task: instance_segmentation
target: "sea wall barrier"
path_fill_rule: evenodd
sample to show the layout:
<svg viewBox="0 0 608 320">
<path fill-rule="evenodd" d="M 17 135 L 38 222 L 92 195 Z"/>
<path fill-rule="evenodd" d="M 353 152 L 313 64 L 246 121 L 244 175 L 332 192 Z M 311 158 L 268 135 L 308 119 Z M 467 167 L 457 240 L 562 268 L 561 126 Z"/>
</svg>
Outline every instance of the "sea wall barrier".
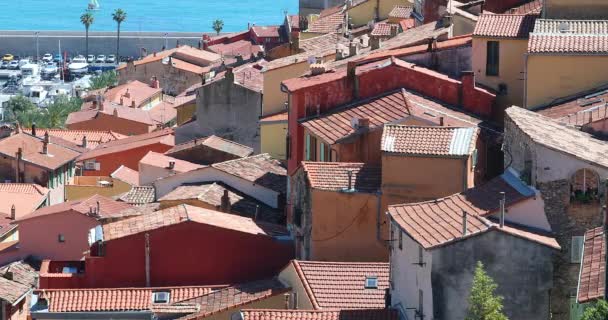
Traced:
<svg viewBox="0 0 608 320">
<path fill-rule="evenodd" d="M 46 53 L 55 54 L 59 52 L 59 44 L 62 52 L 68 52 L 71 57 L 80 54 L 85 54 L 85 31 L 4 31 L 0 31 L 0 54 L 9 53 L 18 55 L 35 57 L 37 53 L 41 56 Z M 148 53 L 161 51 L 164 47 L 171 48 L 179 44 L 184 44 L 198 47 L 202 37 L 203 33 L 167 32 L 139 32 L 125 31 L 121 33 L 120 48 L 120 55 L 124 57 L 139 57 L 144 50 Z M 116 31 L 112 32 L 89 32 L 89 54 L 97 55 L 102 54 L 107 55 L 116 53 Z"/>
</svg>

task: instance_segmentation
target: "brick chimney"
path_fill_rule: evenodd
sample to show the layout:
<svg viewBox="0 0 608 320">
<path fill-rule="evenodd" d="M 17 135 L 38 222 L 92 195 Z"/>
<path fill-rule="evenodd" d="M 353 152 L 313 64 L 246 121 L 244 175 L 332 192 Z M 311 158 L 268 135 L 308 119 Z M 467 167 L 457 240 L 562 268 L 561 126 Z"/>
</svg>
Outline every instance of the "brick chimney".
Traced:
<svg viewBox="0 0 608 320">
<path fill-rule="evenodd" d="M 82 142 L 82 146 L 83 148 L 87 148 L 87 139 L 86 134 L 84 137 L 83 135 Z"/>
<path fill-rule="evenodd" d="M 15 181 L 16 183 L 20 183 L 20 169 L 23 152 L 22 148 L 18 148 L 18 152 L 17 150 L 15 159 L 16 161 L 15 172 Z"/>
<path fill-rule="evenodd" d="M 131 96 L 129 89 L 127 88 L 126 92 L 124 93 L 124 97 L 126 98 L 130 98 Z"/>
<path fill-rule="evenodd" d="M 132 100 L 131 104 L 131 108 L 136 108 L 136 104 L 135 100 Z"/>
<path fill-rule="evenodd" d="M 227 67 L 225 73 L 225 77 L 229 82 L 230 83 L 234 83 L 234 77 L 233 68 L 231 67 Z"/>
<path fill-rule="evenodd" d="M 221 196 L 221 200 L 220 211 L 227 213 L 229 213 L 231 210 L 231 205 L 229 195 L 229 191 L 225 189 L 222 198 Z"/>
<path fill-rule="evenodd" d="M 16 218 L 16 208 L 14 204 L 11 207 L 10 219 L 13 220 L 17 219 Z"/>
<path fill-rule="evenodd" d="M 382 41 L 380 37 L 378 37 L 374 36 L 370 38 L 370 41 L 371 49 L 374 50 L 380 49 L 382 45 L 381 43 Z"/>
<path fill-rule="evenodd" d="M 466 110 L 473 113 L 484 116 L 491 116 L 493 106 L 495 99 L 495 95 L 492 94 L 483 89 L 476 87 L 475 82 L 474 71 L 464 71 L 461 75 L 460 105 Z"/>
<path fill-rule="evenodd" d="M 32 123 L 32 127 L 31 132 L 32 132 L 32 136 L 36 136 L 36 124 L 34 123 Z"/>
<path fill-rule="evenodd" d="M 172 170 L 175 168 L 175 161 L 170 161 L 168 165 L 167 169 Z"/>
<path fill-rule="evenodd" d="M 358 129 L 368 129 L 370 125 L 370 119 L 368 118 L 359 118 L 358 121 Z"/>
<path fill-rule="evenodd" d="M 43 141 L 42 154 L 48 154 L 48 152 L 49 136 L 48 132 L 49 131 L 45 132 L 45 133 Z"/>
</svg>

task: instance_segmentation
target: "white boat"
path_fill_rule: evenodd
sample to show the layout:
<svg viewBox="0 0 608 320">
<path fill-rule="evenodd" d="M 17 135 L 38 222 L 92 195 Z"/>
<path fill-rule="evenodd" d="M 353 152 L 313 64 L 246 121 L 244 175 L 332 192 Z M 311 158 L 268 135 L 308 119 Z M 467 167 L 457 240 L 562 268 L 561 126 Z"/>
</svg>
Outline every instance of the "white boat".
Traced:
<svg viewBox="0 0 608 320">
<path fill-rule="evenodd" d="M 100 6 L 97 0 L 90 0 L 88 6 L 88 10 L 99 10 L 100 8 Z"/>
<path fill-rule="evenodd" d="M 72 76 L 77 76 L 75 77 L 81 76 L 87 73 L 88 73 L 88 67 L 89 67 L 88 63 L 84 62 L 74 62 L 68 65 L 68 67 L 69 71 Z"/>
<path fill-rule="evenodd" d="M 48 92 L 49 91 L 45 90 L 42 86 L 31 86 L 33 87 L 29 88 L 29 92 L 28 97 L 30 101 L 37 105 L 42 104 L 43 101 L 47 98 Z"/>
</svg>

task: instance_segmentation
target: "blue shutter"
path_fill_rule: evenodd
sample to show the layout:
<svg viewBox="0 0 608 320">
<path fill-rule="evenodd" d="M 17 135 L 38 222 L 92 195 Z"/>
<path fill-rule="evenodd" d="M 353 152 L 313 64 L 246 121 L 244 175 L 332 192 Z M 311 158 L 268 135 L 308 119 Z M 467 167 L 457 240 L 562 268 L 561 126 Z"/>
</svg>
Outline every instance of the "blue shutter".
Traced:
<svg viewBox="0 0 608 320">
<path fill-rule="evenodd" d="M 325 162 L 325 144 L 321 142 L 320 145 L 320 162 Z"/>
</svg>

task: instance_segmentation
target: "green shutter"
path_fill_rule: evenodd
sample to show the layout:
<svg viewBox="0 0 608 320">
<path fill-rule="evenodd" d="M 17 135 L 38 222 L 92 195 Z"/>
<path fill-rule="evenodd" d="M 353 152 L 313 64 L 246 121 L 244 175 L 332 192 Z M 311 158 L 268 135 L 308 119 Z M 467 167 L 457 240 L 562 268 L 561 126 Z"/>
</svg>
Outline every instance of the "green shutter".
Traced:
<svg viewBox="0 0 608 320">
<path fill-rule="evenodd" d="M 305 160 L 309 161 L 310 159 L 311 152 L 310 147 L 310 143 L 311 139 L 310 135 L 307 134 L 306 137 L 305 154 L 306 152 L 305 159 Z"/>
<path fill-rule="evenodd" d="M 49 177 L 48 184 L 49 188 L 53 188 L 54 176 L 53 172 L 51 171 L 49 175 Z"/>
<path fill-rule="evenodd" d="M 325 144 L 321 142 L 320 145 L 320 162 L 325 162 Z"/>
</svg>

